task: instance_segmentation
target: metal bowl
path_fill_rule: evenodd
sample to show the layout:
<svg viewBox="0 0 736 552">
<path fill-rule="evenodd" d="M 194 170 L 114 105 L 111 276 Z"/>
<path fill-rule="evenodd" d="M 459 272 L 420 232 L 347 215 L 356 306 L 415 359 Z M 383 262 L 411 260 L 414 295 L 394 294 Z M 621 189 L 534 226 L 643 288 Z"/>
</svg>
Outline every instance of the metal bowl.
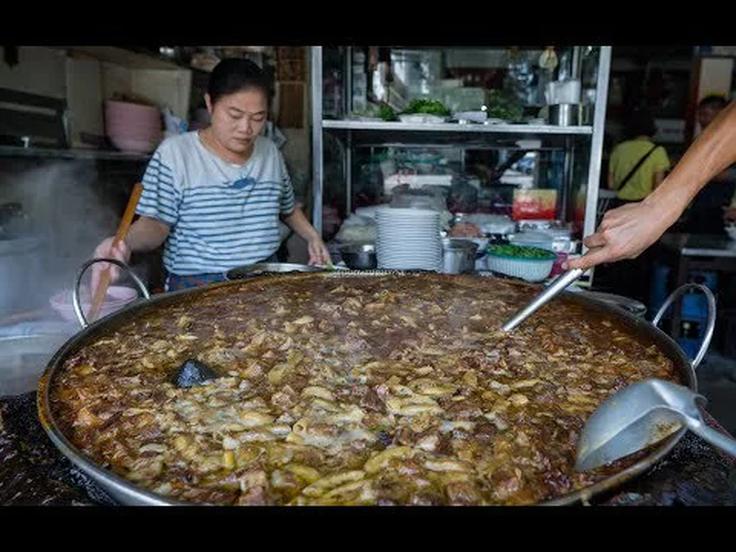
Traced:
<svg viewBox="0 0 736 552">
<path fill-rule="evenodd" d="M 372 244 L 354 245 L 352 244 L 339 247 L 339 252 L 344 262 L 350 269 L 359 270 L 370 270 L 377 268 L 377 260 L 375 246 Z"/>
</svg>

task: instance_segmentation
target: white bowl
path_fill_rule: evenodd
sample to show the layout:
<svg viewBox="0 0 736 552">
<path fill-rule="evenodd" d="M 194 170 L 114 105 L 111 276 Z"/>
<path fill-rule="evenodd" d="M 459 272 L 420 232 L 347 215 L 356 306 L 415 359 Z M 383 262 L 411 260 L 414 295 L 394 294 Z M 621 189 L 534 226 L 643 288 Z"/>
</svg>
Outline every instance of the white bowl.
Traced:
<svg viewBox="0 0 736 552">
<path fill-rule="evenodd" d="M 429 114 L 403 114 L 399 116 L 400 121 L 404 123 L 415 124 L 435 124 L 447 122 L 450 118 L 445 116 L 440 116 Z"/>
<path fill-rule="evenodd" d="M 534 259 L 516 258 L 494 255 L 489 252 L 486 257 L 489 270 L 509 276 L 518 278 L 532 282 L 539 282 L 544 280 L 550 275 L 556 259 Z"/>
</svg>

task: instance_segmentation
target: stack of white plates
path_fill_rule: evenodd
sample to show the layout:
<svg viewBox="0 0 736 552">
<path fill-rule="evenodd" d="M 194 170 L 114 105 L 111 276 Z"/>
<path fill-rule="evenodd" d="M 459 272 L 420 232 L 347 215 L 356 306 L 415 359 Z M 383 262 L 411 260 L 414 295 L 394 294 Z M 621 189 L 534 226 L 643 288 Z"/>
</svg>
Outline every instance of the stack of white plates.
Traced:
<svg viewBox="0 0 736 552">
<path fill-rule="evenodd" d="M 421 270 L 439 270 L 442 264 L 443 253 L 440 232 L 440 213 L 432 210 L 384 207 L 376 211 L 377 229 L 376 251 L 378 268 L 390 269 Z"/>
</svg>

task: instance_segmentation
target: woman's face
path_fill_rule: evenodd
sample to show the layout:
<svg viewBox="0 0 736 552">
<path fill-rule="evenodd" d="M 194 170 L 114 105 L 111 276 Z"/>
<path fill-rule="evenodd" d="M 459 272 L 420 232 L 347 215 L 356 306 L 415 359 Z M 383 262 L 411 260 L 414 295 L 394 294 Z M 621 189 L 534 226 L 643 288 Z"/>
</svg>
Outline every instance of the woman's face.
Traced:
<svg viewBox="0 0 736 552">
<path fill-rule="evenodd" d="M 227 149 L 235 153 L 247 153 L 262 130 L 266 121 L 268 105 L 266 95 L 259 89 L 253 88 L 221 96 L 213 106 L 208 93 L 205 97 L 208 110 L 211 116 L 211 130 L 218 142 Z"/>
</svg>

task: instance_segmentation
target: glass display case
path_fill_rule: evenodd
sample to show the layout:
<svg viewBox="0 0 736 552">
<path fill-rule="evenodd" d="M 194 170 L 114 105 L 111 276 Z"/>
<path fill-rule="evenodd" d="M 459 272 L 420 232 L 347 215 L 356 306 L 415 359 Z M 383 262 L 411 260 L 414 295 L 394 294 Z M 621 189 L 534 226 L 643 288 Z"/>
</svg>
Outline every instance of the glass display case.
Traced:
<svg viewBox="0 0 736 552">
<path fill-rule="evenodd" d="M 611 48 L 586 46 L 547 47 L 439 48 L 351 47 L 312 47 L 311 52 L 311 77 L 313 161 L 313 223 L 327 241 L 333 238 L 346 218 L 357 209 L 387 202 L 394 190 L 441 190 L 448 210 L 454 214 L 483 213 L 508 215 L 518 223 L 535 218 L 552 219 L 572 229 L 573 254 L 582 253 L 582 237 L 594 231 L 596 221 Z M 546 213 L 518 210 L 523 198 L 545 198 Z"/>
</svg>

